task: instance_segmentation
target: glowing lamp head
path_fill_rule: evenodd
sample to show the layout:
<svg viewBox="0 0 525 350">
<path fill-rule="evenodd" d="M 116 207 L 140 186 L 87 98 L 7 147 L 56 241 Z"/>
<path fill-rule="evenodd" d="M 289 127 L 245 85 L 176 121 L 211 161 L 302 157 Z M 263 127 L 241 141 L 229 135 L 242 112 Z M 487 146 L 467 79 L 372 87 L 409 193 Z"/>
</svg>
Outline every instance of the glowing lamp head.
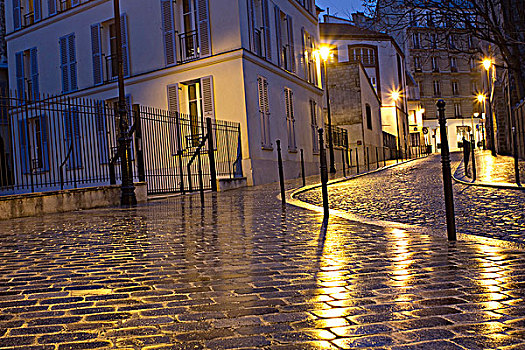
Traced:
<svg viewBox="0 0 525 350">
<path fill-rule="evenodd" d="M 323 61 L 327 61 L 331 54 L 331 50 L 329 46 L 321 46 L 319 50 L 319 54 Z"/>
<path fill-rule="evenodd" d="M 489 58 L 485 58 L 482 62 L 484 69 L 488 71 L 491 68 L 492 64 L 492 60 Z"/>
<path fill-rule="evenodd" d="M 485 99 L 485 95 L 483 94 L 478 94 L 477 97 L 478 102 L 482 103 Z"/>
<path fill-rule="evenodd" d="M 478 114 L 480 113 L 476 112 L 472 115 L 476 118 L 480 115 Z"/>
<path fill-rule="evenodd" d="M 399 91 L 393 91 L 392 94 L 392 99 L 395 101 L 399 100 L 400 96 L 400 95 Z"/>
</svg>

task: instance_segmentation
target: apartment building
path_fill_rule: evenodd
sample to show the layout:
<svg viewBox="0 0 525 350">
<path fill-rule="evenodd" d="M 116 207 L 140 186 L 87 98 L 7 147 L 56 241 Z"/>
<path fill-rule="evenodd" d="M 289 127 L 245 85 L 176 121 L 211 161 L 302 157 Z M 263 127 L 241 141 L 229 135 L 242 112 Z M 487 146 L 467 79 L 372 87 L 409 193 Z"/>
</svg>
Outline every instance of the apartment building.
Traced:
<svg viewBox="0 0 525 350">
<path fill-rule="evenodd" d="M 275 141 L 281 139 L 286 177 L 300 176 L 300 149 L 304 150 L 306 170 L 309 175 L 318 171 L 318 153 L 317 128 L 322 127 L 321 108 L 322 91 L 320 83 L 319 64 L 314 53 L 319 41 L 317 11 L 313 0 L 120 0 L 122 44 L 124 61 L 125 88 L 129 104 L 139 104 L 203 118 L 208 117 L 240 123 L 242 140 L 242 168 L 250 186 L 277 180 Z M 42 93 L 56 94 L 110 101 L 117 99 L 116 32 L 113 17 L 113 0 L 9 0 L 6 5 L 6 17 L 10 83 L 19 96 L 35 100 Z"/>
</svg>

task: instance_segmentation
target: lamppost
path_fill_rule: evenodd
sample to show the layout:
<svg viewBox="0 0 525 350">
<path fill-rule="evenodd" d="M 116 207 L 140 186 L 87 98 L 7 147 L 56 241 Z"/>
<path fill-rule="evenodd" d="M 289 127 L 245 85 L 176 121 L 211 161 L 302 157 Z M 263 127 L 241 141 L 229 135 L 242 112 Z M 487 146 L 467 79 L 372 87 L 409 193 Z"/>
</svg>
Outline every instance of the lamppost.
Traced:
<svg viewBox="0 0 525 350">
<path fill-rule="evenodd" d="M 483 150 L 486 150 L 486 144 L 485 131 L 486 111 L 486 107 L 485 102 L 486 98 L 485 95 L 480 93 L 476 97 L 479 103 L 482 104 L 483 108 L 483 113 L 485 114 L 485 118 L 482 118 L 483 121 L 482 126 L 482 146 Z"/>
<path fill-rule="evenodd" d="M 492 58 L 485 58 L 482 62 L 483 67 L 486 71 L 487 84 L 488 98 L 487 105 L 486 118 L 488 118 L 490 148 L 492 156 L 496 156 L 494 132 L 494 122 L 492 112 L 492 107 L 491 102 L 492 92 L 490 71 L 493 66 Z"/>
<path fill-rule="evenodd" d="M 398 139 L 397 146 L 398 150 L 397 148 L 396 162 L 400 161 L 399 160 L 399 154 L 401 151 L 401 146 L 400 131 L 398 115 L 397 104 L 398 99 L 399 101 L 400 95 L 399 91 L 395 90 L 394 90 L 391 95 L 391 96 L 394 101 L 395 114 L 397 133 Z"/>
<path fill-rule="evenodd" d="M 116 32 L 116 51 L 118 67 L 118 104 L 117 111 L 119 122 L 119 130 L 118 147 L 121 164 L 122 183 L 121 188 L 121 205 L 128 206 L 137 204 L 133 179 L 133 175 L 131 159 L 131 138 L 129 132 L 129 126 L 126 108 L 124 82 L 123 57 L 122 49 L 121 26 L 120 15 L 119 0 L 114 0 L 114 21 Z"/>
<path fill-rule="evenodd" d="M 327 108 L 328 130 L 328 137 L 329 151 L 330 161 L 329 168 L 330 173 L 336 173 L 334 154 L 332 133 L 331 112 L 328 83 L 327 62 L 331 55 L 331 51 L 330 47 L 326 46 L 322 46 L 319 51 L 319 54 L 323 62 L 324 72 L 324 82 L 326 94 Z"/>
</svg>

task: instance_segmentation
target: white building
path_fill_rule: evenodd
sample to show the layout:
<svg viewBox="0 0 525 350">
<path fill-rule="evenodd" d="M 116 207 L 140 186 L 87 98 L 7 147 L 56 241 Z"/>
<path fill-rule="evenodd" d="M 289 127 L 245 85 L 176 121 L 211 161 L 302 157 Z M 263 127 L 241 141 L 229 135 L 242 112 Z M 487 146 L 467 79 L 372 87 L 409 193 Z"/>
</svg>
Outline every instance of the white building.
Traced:
<svg viewBox="0 0 525 350">
<path fill-rule="evenodd" d="M 322 93 L 319 75 L 319 65 L 313 52 L 318 42 L 317 12 L 313 0 L 120 0 L 122 36 L 126 92 L 132 104 L 138 104 L 205 117 L 233 121 L 241 123 L 243 171 L 250 185 L 277 181 L 275 139 L 282 140 L 286 178 L 298 177 L 300 173 L 300 149 L 304 149 L 307 173 L 312 174 L 318 170 L 318 146 L 316 128 L 322 127 L 321 106 Z M 111 101 L 117 98 L 115 61 L 116 45 L 112 0 L 14 0 L 6 2 L 6 18 L 10 85 L 15 88 L 20 96 L 37 96 L 41 93 L 60 94 Z"/>
</svg>

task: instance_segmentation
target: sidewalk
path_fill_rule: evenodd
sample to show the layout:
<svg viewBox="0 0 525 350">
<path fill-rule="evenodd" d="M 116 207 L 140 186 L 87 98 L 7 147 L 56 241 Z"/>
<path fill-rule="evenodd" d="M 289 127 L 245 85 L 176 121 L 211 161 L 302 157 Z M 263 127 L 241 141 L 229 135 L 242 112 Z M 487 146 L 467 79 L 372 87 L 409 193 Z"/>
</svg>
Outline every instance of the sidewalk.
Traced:
<svg viewBox="0 0 525 350">
<path fill-rule="evenodd" d="M 454 177 L 464 182 L 473 184 L 499 186 L 506 188 L 512 187 L 516 187 L 516 183 L 514 163 L 514 158 L 509 156 L 498 155 L 494 158 L 489 150 L 477 150 L 475 154 L 476 156 L 476 165 L 477 177 L 475 182 L 472 181 L 472 162 L 469 162 L 469 167 L 468 176 L 466 176 L 463 161 Z M 525 182 L 525 161 L 519 160 L 520 179 L 522 183 Z"/>
<path fill-rule="evenodd" d="M 215 194 L 206 194 L 205 208 L 200 207 L 199 195 L 173 198 L 130 209 L 112 208 L 0 222 L 0 349 L 163 349 L 345 349 L 366 348 L 399 350 L 418 349 L 523 349 L 525 345 L 525 252 L 474 242 L 449 243 L 443 238 L 412 230 L 388 229 L 333 217 L 325 227 L 319 213 L 289 206 L 283 209 L 278 199 L 279 187 L 274 184 Z M 287 182 L 288 189 L 298 186 L 298 181 Z"/>
</svg>

